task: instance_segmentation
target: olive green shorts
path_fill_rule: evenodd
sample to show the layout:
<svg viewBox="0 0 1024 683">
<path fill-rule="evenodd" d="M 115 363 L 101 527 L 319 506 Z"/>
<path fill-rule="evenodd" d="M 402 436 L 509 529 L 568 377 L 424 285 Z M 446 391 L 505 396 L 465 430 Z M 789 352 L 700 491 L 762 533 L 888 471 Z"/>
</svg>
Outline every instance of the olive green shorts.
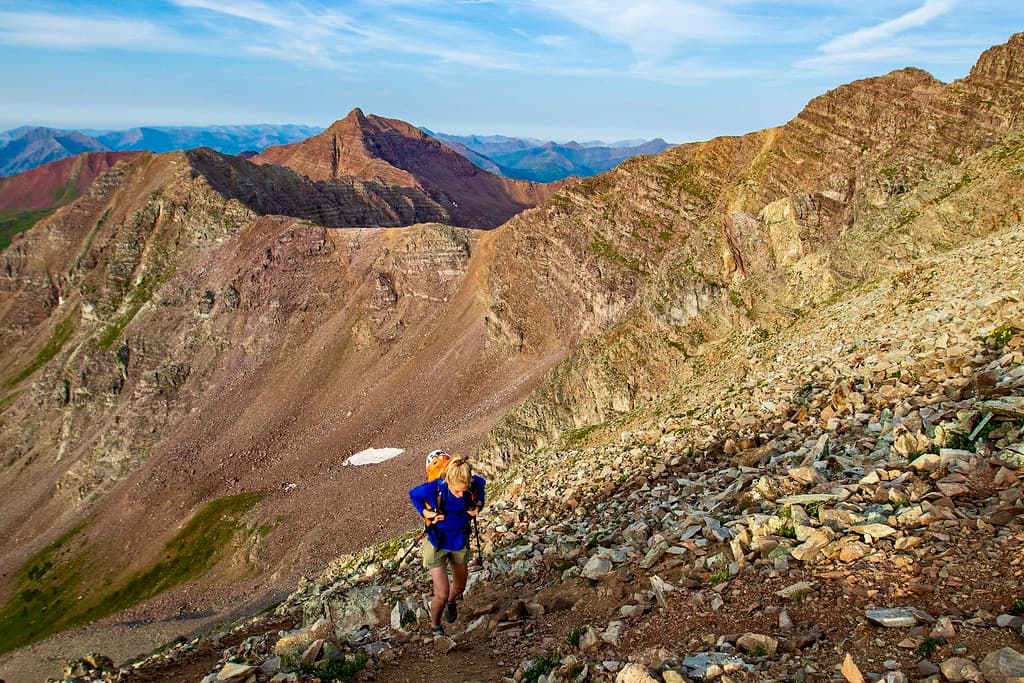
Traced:
<svg viewBox="0 0 1024 683">
<path fill-rule="evenodd" d="M 468 545 L 457 551 L 453 551 L 440 549 L 436 549 L 429 539 L 425 537 L 421 544 L 423 556 L 423 565 L 427 570 L 445 566 L 446 559 L 458 564 L 467 564 L 470 558 L 470 551 Z"/>
</svg>

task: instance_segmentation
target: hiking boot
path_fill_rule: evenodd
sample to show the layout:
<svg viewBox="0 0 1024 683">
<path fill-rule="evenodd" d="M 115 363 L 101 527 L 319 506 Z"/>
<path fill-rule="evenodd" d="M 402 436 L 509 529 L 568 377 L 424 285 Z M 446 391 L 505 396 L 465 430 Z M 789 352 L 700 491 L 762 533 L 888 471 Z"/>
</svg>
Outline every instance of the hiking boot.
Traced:
<svg viewBox="0 0 1024 683">
<path fill-rule="evenodd" d="M 431 627 L 431 632 L 434 637 L 444 636 L 445 634 L 443 627 L 440 625 Z"/>
<path fill-rule="evenodd" d="M 456 603 L 453 601 L 447 603 L 445 609 L 445 615 L 448 623 L 453 623 L 456 621 L 458 614 Z"/>
</svg>

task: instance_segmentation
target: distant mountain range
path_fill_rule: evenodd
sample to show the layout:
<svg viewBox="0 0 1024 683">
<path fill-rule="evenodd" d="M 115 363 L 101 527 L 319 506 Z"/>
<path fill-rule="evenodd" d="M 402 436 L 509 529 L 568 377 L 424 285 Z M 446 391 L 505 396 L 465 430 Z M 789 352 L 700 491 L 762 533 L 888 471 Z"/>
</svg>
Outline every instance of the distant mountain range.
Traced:
<svg viewBox="0 0 1024 683">
<path fill-rule="evenodd" d="M 573 175 L 583 177 L 595 175 L 611 169 L 626 159 L 641 154 L 655 154 L 674 146 L 659 137 L 651 140 L 624 140 L 608 143 L 597 141 L 559 143 L 531 138 L 517 138 L 498 135 L 488 136 L 458 136 L 421 129 L 461 154 L 481 168 L 506 177 L 541 182 L 549 182 Z"/>
<path fill-rule="evenodd" d="M 251 156 L 269 147 L 289 144 L 308 139 L 322 132 L 321 128 L 297 125 L 239 125 L 202 127 L 144 127 L 113 131 L 84 129 L 80 130 L 64 130 L 42 127 L 22 127 L 0 133 L 0 176 L 11 176 L 47 163 L 90 151 L 149 151 L 158 153 L 207 147 L 224 154 Z M 597 141 L 559 143 L 532 138 L 520 138 L 497 135 L 449 135 L 419 128 L 426 134 L 436 138 L 480 168 L 508 178 L 550 183 L 571 176 L 588 177 L 608 170 L 634 155 L 656 153 L 673 146 L 659 138 L 650 141 L 624 140 L 608 143 Z"/>
<path fill-rule="evenodd" d="M 115 131 L 89 130 L 63 130 L 41 127 L 23 127 L 0 133 L 0 176 L 10 176 L 50 162 L 88 151 L 150 151 L 158 153 L 202 147 L 208 147 L 225 154 L 239 154 L 246 151 L 256 152 L 272 145 L 279 145 L 299 141 L 320 133 L 322 128 L 287 124 L 283 125 L 251 125 L 196 127 L 144 127 Z"/>
</svg>

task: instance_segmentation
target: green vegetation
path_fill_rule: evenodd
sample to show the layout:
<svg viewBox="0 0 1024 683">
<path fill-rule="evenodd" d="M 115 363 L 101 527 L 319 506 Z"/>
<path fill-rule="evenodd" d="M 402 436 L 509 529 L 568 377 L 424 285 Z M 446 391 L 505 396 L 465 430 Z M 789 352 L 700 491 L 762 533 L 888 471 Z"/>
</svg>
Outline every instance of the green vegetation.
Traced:
<svg viewBox="0 0 1024 683">
<path fill-rule="evenodd" d="M 975 446 L 973 442 L 969 439 L 967 434 L 959 433 L 952 433 L 947 440 L 943 447 L 951 449 L 974 452 Z"/>
<path fill-rule="evenodd" d="M 592 432 L 601 426 L 597 424 L 592 425 L 588 425 L 564 432 L 561 437 L 560 442 L 561 447 L 567 450 L 571 450 L 584 444 L 587 438 Z"/>
<path fill-rule="evenodd" d="M 317 666 L 313 664 L 302 664 L 301 669 L 304 674 L 311 675 L 325 681 L 352 681 L 356 674 L 365 667 L 369 657 L 363 653 L 356 653 L 349 658 L 332 660 Z"/>
<path fill-rule="evenodd" d="M 1006 345 L 1020 330 L 1011 325 L 1002 325 L 992 330 L 988 336 L 998 348 Z"/>
<path fill-rule="evenodd" d="M 548 201 L 548 205 L 561 213 L 568 213 L 573 207 L 573 202 L 567 195 L 560 192 L 560 193 L 553 195 Z"/>
<path fill-rule="evenodd" d="M 53 196 L 54 204 L 63 205 L 69 203 L 78 197 L 77 187 L 80 177 L 80 172 L 76 172 L 71 174 L 68 178 L 56 191 Z"/>
<path fill-rule="evenodd" d="M 710 574 L 704 579 L 704 583 L 709 586 L 713 586 L 728 580 L 730 576 L 728 567 L 723 567 Z"/>
<path fill-rule="evenodd" d="M 10 245 L 15 235 L 25 232 L 38 222 L 53 213 L 56 209 L 51 208 L 47 209 L 32 209 L 19 211 L 9 210 L 0 212 L 0 251 Z"/>
<path fill-rule="evenodd" d="M 1024 149 L 1024 144 L 1019 140 L 1008 140 L 1002 144 L 997 145 L 992 148 L 991 156 L 995 159 L 1000 160 L 1004 160 L 1010 157 L 1017 157 Z"/>
<path fill-rule="evenodd" d="M 580 626 L 577 626 L 570 632 L 566 638 L 566 642 L 574 648 L 579 646 L 579 642 L 586 631 L 586 629 Z"/>
<path fill-rule="evenodd" d="M 921 657 L 928 657 L 946 643 L 945 639 L 938 637 L 926 637 L 915 650 L 916 654 Z"/>
<path fill-rule="evenodd" d="M 821 507 L 823 503 L 822 501 L 818 501 L 807 503 L 804 507 L 805 511 L 807 512 L 808 516 L 813 518 L 818 516 Z"/>
<path fill-rule="evenodd" d="M 776 530 L 776 535 L 783 538 L 792 539 L 796 539 L 796 533 L 793 525 L 791 521 Z"/>
<path fill-rule="evenodd" d="M 694 168 L 693 164 L 687 164 L 681 167 L 672 167 L 667 173 L 667 178 L 671 186 L 675 186 L 680 188 L 692 196 L 706 203 L 710 203 L 710 200 L 697 183 L 694 177 Z"/>
<path fill-rule="evenodd" d="M 936 198 L 936 202 L 944 200 L 970 183 L 972 179 L 968 174 L 964 174 L 958 182 L 951 188 Z"/>
<path fill-rule="evenodd" d="M 97 350 L 104 350 L 109 349 L 145 304 L 150 301 L 156 289 L 166 281 L 174 271 L 170 270 L 158 278 L 151 273 L 144 276 L 137 287 L 132 290 L 128 298 L 127 310 L 112 323 L 107 328 L 103 335 L 97 343 Z"/>
<path fill-rule="evenodd" d="M 72 270 L 77 270 L 81 263 L 82 259 L 89 251 L 97 233 L 111 215 L 112 209 L 108 207 L 101 215 L 87 236 L 85 241 L 76 258 Z"/>
<path fill-rule="evenodd" d="M 535 683 L 541 676 L 545 676 L 557 667 L 560 662 L 558 655 L 553 655 L 550 659 L 540 656 L 535 657 L 529 666 L 525 671 L 522 681 L 529 683 Z"/>
<path fill-rule="evenodd" d="M 0 400 L 0 413 L 6 410 L 17 398 L 25 390 L 19 390 L 8 395 L 1 399 Z"/>
<path fill-rule="evenodd" d="M 283 515 L 277 515 L 273 521 L 264 523 L 257 527 L 256 532 L 260 537 L 264 537 L 268 535 L 279 526 L 284 519 Z"/>
<path fill-rule="evenodd" d="M 163 557 L 151 567 L 126 580 L 108 586 L 97 565 L 106 566 L 105 558 L 97 558 L 98 551 L 89 552 L 79 534 L 86 527 L 84 523 L 69 531 L 33 557 L 17 572 L 15 590 L 0 610 L 0 654 L 72 627 L 98 619 L 136 604 L 172 587 L 203 575 L 220 557 L 240 525 L 240 518 L 263 497 L 260 493 L 245 493 L 212 501 L 199 508 L 189 521 L 164 547 Z"/>
<path fill-rule="evenodd" d="M 667 340 L 667 344 L 672 348 L 684 354 L 685 356 L 687 350 L 685 345 L 679 342 L 672 340 Z"/>
<path fill-rule="evenodd" d="M 76 307 L 68 316 L 56 326 L 53 333 L 34 358 L 23 370 L 7 382 L 7 387 L 11 388 L 23 381 L 58 354 L 70 337 L 75 327 L 75 322 L 78 316 L 78 311 Z"/>
<path fill-rule="evenodd" d="M 67 554 L 70 544 L 85 526 L 81 524 L 71 529 L 27 561 L 16 575 L 17 584 L 11 596 L 0 612 L 0 653 L 6 652 L 55 632 L 59 628 L 48 628 L 47 612 L 59 615 L 73 608 L 74 588 L 78 582 L 83 562 L 80 556 L 65 562 L 60 556 Z"/>
<path fill-rule="evenodd" d="M 620 253 L 612 243 L 601 237 L 596 237 L 589 247 L 589 251 L 594 254 L 633 271 L 640 272 L 640 264 L 638 260 L 630 258 Z"/>
<path fill-rule="evenodd" d="M 918 212 L 904 208 L 900 213 L 897 225 L 898 229 L 908 224 L 914 220 L 919 216 Z"/>
<path fill-rule="evenodd" d="M 1008 610 L 1008 613 L 1015 616 L 1024 616 L 1024 597 L 1016 599 L 1012 604 Z"/>
</svg>

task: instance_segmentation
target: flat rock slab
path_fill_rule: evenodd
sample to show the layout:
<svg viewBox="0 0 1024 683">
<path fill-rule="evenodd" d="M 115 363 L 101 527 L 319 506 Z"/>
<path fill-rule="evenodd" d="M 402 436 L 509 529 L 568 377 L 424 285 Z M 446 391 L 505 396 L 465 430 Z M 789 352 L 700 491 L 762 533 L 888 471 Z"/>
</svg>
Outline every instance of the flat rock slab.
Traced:
<svg viewBox="0 0 1024 683">
<path fill-rule="evenodd" d="M 1012 417 L 1024 417 L 1024 397 L 1016 396 L 1003 397 L 1003 398 L 989 400 L 981 402 L 981 407 L 997 414 Z"/>
<path fill-rule="evenodd" d="M 835 500 L 839 497 L 835 494 L 799 494 L 780 498 L 777 502 L 783 506 L 792 505 L 803 505 L 815 503 L 822 503 Z"/>
<path fill-rule="evenodd" d="M 235 663 L 228 663 L 219 671 L 216 677 L 216 681 L 229 681 L 235 679 L 241 678 L 248 675 L 256 670 L 254 666 Z"/>
<path fill-rule="evenodd" d="M 887 608 L 866 610 L 865 614 L 866 618 L 873 623 L 889 628 L 904 628 L 916 626 L 918 622 L 916 611 L 911 608 L 900 607 L 896 608 Z"/>
</svg>

